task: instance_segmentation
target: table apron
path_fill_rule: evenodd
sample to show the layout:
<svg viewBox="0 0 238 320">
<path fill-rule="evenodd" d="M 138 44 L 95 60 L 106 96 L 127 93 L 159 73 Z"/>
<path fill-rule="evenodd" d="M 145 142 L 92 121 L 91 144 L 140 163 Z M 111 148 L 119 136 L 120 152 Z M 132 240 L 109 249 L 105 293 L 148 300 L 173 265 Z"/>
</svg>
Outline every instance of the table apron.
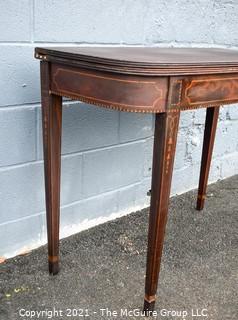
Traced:
<svg viewBox="0 0 238 320">
<path fill-rule="evenodd" d="M 230 104 L 238 102 L 238 73 L 215 75 L 185 76 L 173 77 L 162 77 L 140 76 L 120 75 L 107 72 L 91 71 L 66 65 L 53 63 L 51 66 L 50 78 L 51 76 L 51 85 L 50 89 L 52 93 L 83 101 L 92 104 L 123 111 L 150 113 L 158 113 L 167 111 L 186 110 L 221 105 Z M 169 98 L 167 102 L 168 91 L 169 93 Z"/>
<path fill-rule="evenodd" d="M 166 109 L 166 105 L 168 85 L 168 77 L 155 77 L 137 76 L 121 75 L 105 72 L 91 71 L 64 65 L 52 64 L 51 67 L 51 88 L 52 93 L 84 101 L 88 103 L 124 111 L 137 112 L 150 112 L 154 113 L 159 112 L 164 112 Z"/>
<path fill-rule="evenodd" d="M 171 78 L 170 103 L 168 108 L 173 109 L 183 109 L 181 110 L 192 109 L 202 107 L 214 106 L 221 105 L 230 104 L 238 102 L 238 74 L 218 75 L 194 76 L 179 77 L 175 77 Z"/>
</svg>

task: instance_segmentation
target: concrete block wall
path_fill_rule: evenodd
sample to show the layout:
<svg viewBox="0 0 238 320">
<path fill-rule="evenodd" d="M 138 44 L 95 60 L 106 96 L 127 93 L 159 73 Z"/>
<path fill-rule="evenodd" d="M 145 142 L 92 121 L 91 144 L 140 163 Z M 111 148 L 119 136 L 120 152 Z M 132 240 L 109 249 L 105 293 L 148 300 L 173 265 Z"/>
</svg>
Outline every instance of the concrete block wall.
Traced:
<svg viewBox="0 0 238 320">
<path fill-rule="evenodd" d="M 138 1 L 130 0 L 109 1 L 55 0 L 0 0 L 0 150 L 0 256 L 8 257 L 45 243 L 46 239 L 40 104 L 39 62 L 33 58 L 34 46 L 65 45 L 125 45 L 186 46 L 238 47 L 238 3 L 234 0 L 195 0 L 189 1 L 142 0 Z M 149 115 L 122 113 L 90 106 L 83 103 L 66 101 L 64 105 L 63 120 L 61 223 L 61 236 L 65 236 L 91 226 L 149 205 L 149 199 L 146 194 L 150 188 L 154 117 Z M 197 187 L 205 116 L 203 110 L 184 112 L 181 118 L 172 188 L 172 194 L 181 193 L 190 189 Z M 228 106 L 221 110 L 210 178 L 210 182 L 238 173 L 238 106 Z"/>
</svg>

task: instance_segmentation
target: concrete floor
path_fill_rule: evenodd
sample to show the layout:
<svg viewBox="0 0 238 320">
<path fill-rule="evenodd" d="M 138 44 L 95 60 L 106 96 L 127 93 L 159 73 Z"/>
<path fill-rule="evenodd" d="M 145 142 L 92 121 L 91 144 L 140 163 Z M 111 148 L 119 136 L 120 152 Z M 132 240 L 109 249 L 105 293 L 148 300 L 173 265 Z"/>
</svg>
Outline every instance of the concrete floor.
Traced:
<svg viewBox="0 0 238 320">
<path fill-rule="evenodd" d="M 61 272 L 56 276 L 48 276 L 46 259 L 47 255 L 46 247 L 42 247 L 25 256 L 20 256 L 9 260 L 0 266 L 0 320 L 30 319 L 30 312 L 42 311 L 37 315 L 32 314 L 32 319 L 50 319 L 53 308 L 59 313 L 52 319 L 142 319 L 142 315 L 120 316 L 121 309 L 130 311 L 141 307 L 143 303 L 148 210 L 143 210 L 111 222 L 104 224 L 70 237 L 61 241 Z M 158 315 L 157 319 L 204 319 L 215 320 L 238 319 L 238 209 L 237 205 L 238 191 L 238 176 L 236 176 L 209 186 L 208 198 L 203 212 L 197 212 L 194 208 L 195 204 L 196 192 L 192 191 L 171 199 L 169 216 L 156 308 Z M 89 309 L 90 317 L 80 317 L 80 311 L 73 317 L 71 309 Z M 192 308 L 194 313 L 203 309 L 207 309 L 208 317 L 192 317 Z M 118 316 L 103 315 L 103 308 L 113 311 L 118 312 Z M 186 317 L 179 316 L 180 310 L 188 313 Z M 165 315 L 169 311 L 173 311 L 176 315 Z M 18 313 L 22 309 L 21 313 L 24 317 Z"/>
</svg>

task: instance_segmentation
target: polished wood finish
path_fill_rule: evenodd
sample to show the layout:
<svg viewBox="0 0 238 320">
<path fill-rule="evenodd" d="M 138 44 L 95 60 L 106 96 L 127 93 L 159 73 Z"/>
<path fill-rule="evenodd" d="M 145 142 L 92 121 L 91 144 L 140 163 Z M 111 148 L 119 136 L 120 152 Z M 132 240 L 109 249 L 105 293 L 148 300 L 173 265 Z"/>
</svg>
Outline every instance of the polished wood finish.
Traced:
<svg viewBox="0 0 238 320">
<path fill-rule="evenodd" d="M 183 89 L 181 95 L 179 103 L 180 108 L 184 109 L 193 108 L 199 108 L 202 106 L 206 106 L 206 107 L 232 103 L 236 102 L 238 99 L 238 74 L 233 73 L 228 75 L 223 75 L 195 76 L 188 76 L 182 79 L 182 85 Z"/>
<path fill-rule="evenodd" d="M 148 312 L 153 310 L 157 288 L 167 218 L 170 189 L 180 111 L 201 108 L 207 109 L 197 207 L 199 210 L 203 208 L 219 110 L 218 106 L 238 102 L 238 52 L 234 50 L 216 49 L 181 48 L 118 48 L 114 47 L 94 48 L 64 48 L 36 48 L 35 57 L 41 60 L 41 76 L 43 125 L 47 223 L 49 258 L 49 271 L 54 274 L 58 272 L 59 250 L 60 175 L 60 156 L 62 101 L 62 96 L 80 100 L 103 107 L 122 111 L 150 113 L 156 113 L 150 214 L 144 310 Z"/>
<path fill-rule="evenodd" d="M 145 297 L 144 310 L 152 310 L 154 305 L 160 267 L 166 223 L 167 219 L 169 198 L 175 152 L 178 128 L 180 111 L 168 113 L 156 113 L 155 126 L 153 160 L 152 178 L 151 199 L 148 242 L 147 265 L 145 288 Z"/>
<path fill-rule="evenodd" d="M 205 199 L 208 180 L 211 161 L 212 157 L 212 153 L 215 139 L 216 130 L 219 114 L 219 106 L 215 107 L 211 107 L 207 108 L 206 113 L 206 120 L 205 124 L 204 137 L 202 154 L 200 174 L 197 201 L 197 207 L 196 205 L 197 210 L 202 210 L 204 206 Z"/>
<path fill-rule="evenodd" d="M 61 138 L 62 116 L 62 97 L 49 93 L 50 83 L 50 64 L 47 62 L 41 62 L 41 71 L 42 117 L 43 138 L 44 152 L 45 187 L 45 191 L 47 220 L 48 250 L 49 272 L 53 274 L 57 274 L 59 270 L 59 224 L 60 202 L 60 177 L 61 155 Z"/>
<path fill-rule="evenodd" d="M 173 75 L 219 74 L 238 72 L 238 58 L 236 50 L 201 48 L 178 48 L 134 47 L 58 47 L 50 48 L 36 48 L 36 58 L 42 59 L 46 61 L 63 64 L 72 65 L 89 69 L 124 74 L 153 75 L 157 76 L 161 75 L 165 75 L 169 76 Z"/>
<path fill-rule="evenodd" d="M 56 64 L 52 64 L 51 75 L 52 80 L 51 91 L 74 99 L 78 99 L 98 105 L 123 111 L 133 111 L 136 109 L 137 112 L 161 112 L 165 111 L 167 87 L 168 80 L 164 77 L 154 77 L 146 78 L 135 76 L 112 74 L 104 72 L 84 70 L 78 68 L 60 65 Z"/>
</svg>

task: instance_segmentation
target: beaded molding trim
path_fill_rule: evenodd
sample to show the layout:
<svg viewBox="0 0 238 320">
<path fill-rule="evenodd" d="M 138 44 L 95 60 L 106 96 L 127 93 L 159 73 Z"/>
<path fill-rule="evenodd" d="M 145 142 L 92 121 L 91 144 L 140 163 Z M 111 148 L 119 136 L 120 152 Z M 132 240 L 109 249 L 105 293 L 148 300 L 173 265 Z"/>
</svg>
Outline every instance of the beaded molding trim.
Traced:
<svg viewBox="0 0 238 320">
<path fill-rule="evenodd" d="M 215 105 L 207 105 L 191 106 L 185 106 L 181 107 L 178 109 L 169 110 L 171 111 L 175 110 L 176 111 L 181 110 L 179 111 L 193 110 L 202 108 L 206 108 L 210 107 L 217 106 L 217 104 Z"/>
<path fill-rule="evenodd" d="M 79 100 L 86 103 L 95 105 L 97 106 L 115 110 L 123 111 L 127 112 L 138 113 L 159 113 L 166 112 L 166 110 L 162 109 L 152 109 L 149 107 L 145 109 L 138 109 L 135 105 L 134 109 L 135 108 L 134 110 L 133 107 L 129 108 L 128 107 L 127 105 L 121 106 L 123 105 L 111 104 L 104 104 L 100 102 L 83 97 L 85 96 L 78 95 L 66 94 L 59 91 L 54 91 L 50 90 L 49 93 L 52 94 L 59 95 L 63 97 L 64 96 L 74 100 Z"/>
<path fill-rule="evenodd" d="M 128 106 L 127 105 L 123 106 L 115 104 L 111 105 L 103 104 L 99 102 L 85 98 L 84 96 L 68 94 L 63 93 L 59 91 L 54 91 L 50 90 L 48 94 L 54 94 L 60 96 L 69 98 L 73 100 L 77 100 L 90 104 L 105 108 L 127 112 L 136 113 L 162 113 L 167 112 L 171 113 L 181 111 L 192 110 L 196 109 L 212 107 L 216 107 L 220 105 L 227 105 L 236 103 L 234 102 L 229 102 L 218 104 L 219 103 L 209 104 L 202 104 L 198 106 L 185 106 L 171 109 L 167 107 L 167 109 L 152 109 L 149 107 L 145 109 L 136 109 L 136 105 L 134 110 L 132 106 L 132 108 L 128 108 Z"/>
</svg>

